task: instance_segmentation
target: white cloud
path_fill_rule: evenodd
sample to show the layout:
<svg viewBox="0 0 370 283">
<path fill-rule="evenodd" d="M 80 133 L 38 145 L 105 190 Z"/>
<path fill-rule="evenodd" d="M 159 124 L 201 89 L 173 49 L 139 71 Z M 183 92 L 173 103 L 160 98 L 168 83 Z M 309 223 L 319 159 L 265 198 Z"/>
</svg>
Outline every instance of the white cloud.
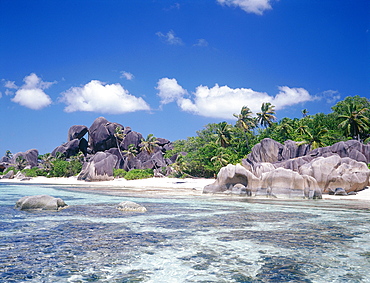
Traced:
<svg viewBox="0 0 370 283">
<path fill-rule="evenodd" d="M 320 99 L 325 99 L 328 104 L 332 104 L 340 100 L 341 96 L 339 92 L 337 91 L 332 90 L 329 90 L 322 92 L 319 96 Z"/>
<path fill-rule="evenodd" d="M 43 91 L 50 87 L 55 82 L 45 82 L 35 74 L 32 73 L 24 78 L 24 83 L 19 89 L 14 82 L 7 82 L 6 85 L 11 88 L 18 88 L 12 101 L 28 108 L 35 110 L 39 110 L 50 105 L 52 102 L 51 98 Z M 6 93 L 11 95 L 11 92 Z"/>
<path fill-rule="evenodd" d="M 7 88 L 14 89 L 18 89 L 18 88 L 15 83 L 14 81 L 6 81 L 5 86 Z"/>
<path fill-rule="evenodd" d="M 182 88 L 178 83 L 176 79 L 162 78 L 157 83 L 157 87 L 155 88 L 159 91 L 157 94 L 161 99 L 161 104 L 167 104 L 171 102 L 177 101 L 187 94 L 187 91 Z"/>
<path fill-rule="evenodd" d="M 7 89 L 5 91 L 5 95 L 10 96 L 10 95 L 14 95 L 14 92 Z"/>
<path fill-rule="evenodd" d="M 315 98 L 308 93 L 308 91 L 302 88 L 290 88 L 287 86 L 283 86 L 279 87 L 280 91 L 271 102 L 275 105 L 277 110 L 283 108 L 287 106 L 294 105 L 303 102 L 314 100 Z"/>
<path fill-rule="evenodd" d="M 197 43 L 193 45 L 195 46 L 202 47 L 206 47 L 208 46 L 208 42 L 204 39 L 198 39 Z"/>
<path fill-rule="evenodd" d="M 233 6 L 239 7 L 243 10 L 248 13 L 254 13 L 258 15 L 262 15 L 265 10 L 273 9 L 272 8 L 270 4 L 271 0 L 218 0 L 216 1 L 222 5 Z"/>
<path fill-rule="evenodd" d="M 262 103 L 270 101 L 273 99 L 268 94 L 261 92 L 257 92 L 251 89 L 243 88 L 239 88 L 233 89 L 227 86 L 220 86 L 216 84 L 214 87 L 210 88 L 206 86 L 199 86 L 193 94 L 194 98 L 193 101 L 189 99 L 181 99 L 178 104 L 183 111 L 188 111 L 203 116 L 217 118 L 232 119 L 234 113 L 239 113 L 242 106 L 247 105 L 254 113 L 259 111 Z"/>
<path fill-rule="evenodd" d="M 163 32 L 157 32 L 156 35 L 161 38 L 165 40 L 165 42 L 171 45 L 183 45 L 181 38 L 175 36 L 175 34 L 173 30 L 171 30 L 166 34 L 161 33 Z"/>
<path fill-rule="evenodd" d="M 122 71 L 121 74 L 120 78 L 124 78 L 128 80 L 132 80 L 134 79 L 134 75 L 132 73 L 124 71 Z"/>
<path fill-rule="evenodd" d="M 118 114 L 143 110 L 150 110 L 149 106 L 142 98 L 133 96 L 119 84 L 105 84 L 97 80 L 93 80 L 81 87 L 73 87 L 62 93 L 61 101 L 68 105 L 63 109 L 67 112 L 84 111 L 105 113 L 112 114 Z"/>
<path fill-rule="evenodd" d="M 279 87 L 279 92 L 275 97 L 271 96 L 264 92 L 258 92 L 248 88 L 231 88 L 227 86 L 220 86 L 217 84 L 211 88 L 204 86 L 198 86 L 190 99 L 185 97 L 189 93 L 179 85 L 175 79 L 164 78 L 159 80 L 157 88 L 159 91 L 158 95 L 162 98 L 161 104 L 176 102 L 182 111 L 191 112 L 191 113 L 207 117 L 229 119 L 233 119 L 233 113 L 239 113 L 242 106 L 248 106 L 253 113 L 259 113 L 262 103 L 269 102 L 275 105 L 276 110 L 284 109 L 284 107 L 315 99 L 315 97 L 311 96 L 304 88 L 290 88 L 286 86 Z"/>
</svg>

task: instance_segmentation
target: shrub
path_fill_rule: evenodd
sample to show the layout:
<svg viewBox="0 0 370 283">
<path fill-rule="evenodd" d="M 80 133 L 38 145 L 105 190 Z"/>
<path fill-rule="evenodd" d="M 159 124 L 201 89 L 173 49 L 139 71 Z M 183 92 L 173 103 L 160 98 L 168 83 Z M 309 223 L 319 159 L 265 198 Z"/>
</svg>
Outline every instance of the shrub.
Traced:
<svg viewBox="0 0 370 283">
<path fill-rule="evenodd" d="M 13 170 L 15 175 L 19 170 L 18 170 L 14 167 L 10 166 L 12 167 L 8 167 L 3 173 L 5 175 L 6 174 L 11 170 Z"/>
<path fill-rule="evenodd" d="M 67 161 L 59 159 L 58 159 L 53 162 L 53 168 L 48 176 L 53 177 L 68 177 L 76 175 L 80 172 L 82 168 L 82 164 L 78 161 L 77 160 Z"/>
<path fill-rule="evenodd" d="M 36 177 L 38 176 L 36 170 L 39 168 L 35 167 L 31 169 L 23 169 L 22 172 L 26 177 Z"/>
<path fill-rule="evenodd" d="M 113 174 L 115 178 L 124 178 L 127 173 L 124 169 L 113 169 Z"/>
<path fill-rule="evenodd" d="M 141 179 L 150 178 L 154 176 L 154 172 L 153 169 L 134 169 L 126 173 L 125 178 L 125 179 L 130 180 Z"/>
</svg>

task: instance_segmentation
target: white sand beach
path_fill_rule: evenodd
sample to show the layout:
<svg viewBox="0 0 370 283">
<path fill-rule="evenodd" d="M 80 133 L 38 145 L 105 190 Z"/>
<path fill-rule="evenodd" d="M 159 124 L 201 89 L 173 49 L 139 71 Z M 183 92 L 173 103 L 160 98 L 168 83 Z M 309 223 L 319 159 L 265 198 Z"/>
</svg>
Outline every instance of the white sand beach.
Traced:
<svg viewBox="0 0 370 283">
<path fill-rule="evenodd" d="M 183 179 L 177 178 L 169 178 L 165 177 L 161 178 L 153 178 L 134 180 L 127 180 L 123 178 L 120 178 L 109 181 L 89 182 L 77 180 L 77 177 L 61 178 L 56 178 L 36 177 L 29 180 L 22 181 L 19 179 L 0 179 L 0 183 L 15 183 L 30 184 L 53 185 L 58 185 L 62 186 L 66 189 L 81 191 L 86 191 L 107 193 L 117 195 L 140 195 L 161 196 L 165 195 L 172 196 L 191 196 L 202 195 L 203 188 L 207 185 L 213 183 L 215 179 L 195 178 L 187 178 Z"/>
<path fill-rule="evenodd" d="M 136 195 L 155 196 L 159 197 L 164 196 L 201 196 L 203 189 L 206 185 L 214 183 L 215 179 L 197 178 L 184 178 L 186 179 L 162 177 L 164 178 L 152 178 L 136 180 L 127 180 L 123 178 L 115 179 L 111 181 L 89 182 L 77 180 L 77 177 L 61 178 L 56 178 L 36 177 L 29 180 L 22 181 L 18 179 L 0 179 L 0 183 L 17 183 L 30 184 L 53 185 L 58 185 L 62 186 L 66 189 L 89 192 L 87 191 L 98 192 L 116 195 Z M 359 200 L 370 201 L 370 189 L 366 189 L 359 192 L 355 195 L 343 196 L 330 195 L 324 194 L 322 199 L 336 199 Z"/>
</svg>

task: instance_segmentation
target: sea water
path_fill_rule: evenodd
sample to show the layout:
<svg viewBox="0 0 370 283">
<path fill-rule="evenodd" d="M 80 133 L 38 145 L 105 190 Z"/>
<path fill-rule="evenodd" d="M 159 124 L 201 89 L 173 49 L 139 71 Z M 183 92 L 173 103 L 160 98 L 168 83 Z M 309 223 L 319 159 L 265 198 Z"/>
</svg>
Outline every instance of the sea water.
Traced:
<svg viewBox="0 0 370 283">
<path fill-rule="evenodd" d="M 290 201 L 236 198 L 224 200 L 211 197 L 154 198 L 122 197 L 69 191 L 57 186 L 21 185 L 0 184 L 0 282 L 204 282 L 370 282 L 370 202 L 344 200 Z M 44 194 L 62 198 L 70 207 L 60 211 L 19 211 L 14 208 L 15 203 L 21 196 Z M 145 213 L 121 212 L 114 207 L 119 203 L 127 200 L 133 201 L 145 206 L 149 210 Z"/>
</svg>

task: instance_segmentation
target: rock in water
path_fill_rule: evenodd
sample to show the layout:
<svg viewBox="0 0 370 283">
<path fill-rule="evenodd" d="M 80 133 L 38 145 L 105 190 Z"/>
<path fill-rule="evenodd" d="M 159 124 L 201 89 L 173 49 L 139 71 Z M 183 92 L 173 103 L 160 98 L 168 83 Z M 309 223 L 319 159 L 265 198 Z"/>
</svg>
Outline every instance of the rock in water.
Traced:
<svg viewBox="0 0 370 283">
<path fill-rule="evenodd" d="M 129 201 L 125 201 L 120 203 L 119 203 L 116 208 L 121 211 L 136 212 L 145 212 L 148 210 L 143 206 L 134 202 Z"/>
<path fill-rule="evenodd" d="M 46 195 L 37 195 L 35 196 L 27 196 L 23 197 L 16 202 L 15 208 L 17 208 L 21 210 L 56 210 L 56 211 L 64 208 L 68 206 L 62 199 Z"/>
</svg>

